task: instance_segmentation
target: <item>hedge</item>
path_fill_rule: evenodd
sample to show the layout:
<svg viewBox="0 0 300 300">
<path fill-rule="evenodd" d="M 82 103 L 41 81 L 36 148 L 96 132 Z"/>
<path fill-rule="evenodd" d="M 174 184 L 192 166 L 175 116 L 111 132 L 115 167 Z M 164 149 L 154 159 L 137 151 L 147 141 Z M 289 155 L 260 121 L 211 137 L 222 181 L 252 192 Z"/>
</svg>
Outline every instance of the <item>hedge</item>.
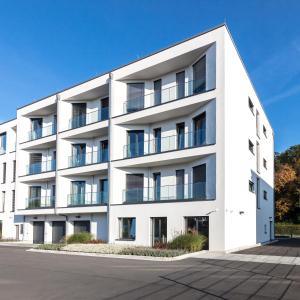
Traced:
<svg viewBox="0 0 300 300">
<path fill-rule="evenodd" d="M 283 224 L 278 223 L 276 224 L 275 225 L 275 235 L 288 235 L 291 237 L 293 237 L 293 235 L 300 235 L 300 224 L 287 224 L 283 223 Z"/>
</svg>

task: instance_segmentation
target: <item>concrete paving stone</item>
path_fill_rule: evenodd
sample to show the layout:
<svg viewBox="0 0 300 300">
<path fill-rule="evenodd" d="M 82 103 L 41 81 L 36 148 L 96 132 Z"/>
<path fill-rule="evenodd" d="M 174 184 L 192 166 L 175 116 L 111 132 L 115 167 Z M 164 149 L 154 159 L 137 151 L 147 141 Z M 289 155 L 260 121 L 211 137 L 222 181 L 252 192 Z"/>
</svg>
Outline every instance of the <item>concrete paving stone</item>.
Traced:
<svg viewBox="0 0 300 300">
<path fill-rule="evenodd" d="M 270 278 L 270 277 L 263 275 L 255 274 L 238 286 L 227 293 L 223 295 L 224 298 L 232 300 L 238 300 L 247 299 L 256 293 Z"/>
<path fill-rule="evenodd" d="M 290 272 L 286 277 L 286 279 L 287 279 L 298 282 L 299 284 L 300 282 L 300 266 L 294 266 Z"/>
<path fill-rule="evenodd" d="M 300 292 L 300 283 L 292 282 L 288 289 L 282 298 L 282 300 L 299 300 Z"/>
</svg>

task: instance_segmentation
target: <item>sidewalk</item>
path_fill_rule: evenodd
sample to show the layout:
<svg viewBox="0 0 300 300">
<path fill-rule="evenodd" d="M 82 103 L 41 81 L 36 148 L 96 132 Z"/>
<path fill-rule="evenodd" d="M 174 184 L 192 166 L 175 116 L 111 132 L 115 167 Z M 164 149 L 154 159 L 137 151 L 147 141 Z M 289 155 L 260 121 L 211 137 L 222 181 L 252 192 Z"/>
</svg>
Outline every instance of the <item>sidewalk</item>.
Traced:
<svg viewBox="0 0 300 300">
<path fill-rule="evenodd" d="M 10 247 L 20 247 L 27 248 L 31 248 L 35 245 L 26 242 L 20 241 L 16 241 L 14 242 L 0 242 L 0 248 L 1 246 Z"/>
<path fill-rule="evenodd" d="M 264 255 L 242 254 L 234 254 L 232 253 L 226 254 L 219 252 L 202 252 L 196 254 L 192 256 L 193 258 L 208 259 L 222 260 L 237 261 L 251 262 L 270 263 L 279 264 L 296 265 L 300 265 L 300 257 L 281 256 L 269 255 Z"/>
</svg>

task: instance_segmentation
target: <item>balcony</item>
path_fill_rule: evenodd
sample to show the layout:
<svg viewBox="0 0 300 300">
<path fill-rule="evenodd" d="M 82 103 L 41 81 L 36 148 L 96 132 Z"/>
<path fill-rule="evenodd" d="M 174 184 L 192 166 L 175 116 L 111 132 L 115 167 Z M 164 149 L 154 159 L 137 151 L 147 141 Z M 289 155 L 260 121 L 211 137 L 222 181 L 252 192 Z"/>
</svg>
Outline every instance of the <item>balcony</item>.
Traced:
<svg viewBox="0 0 300 300">
<path fill-rule="evenodd" d="M 68 197 L 68 207 L 85 206 L 102 205 L 106 205 L 108 201 L 108 196 L 107 192 L 90 192 L 92 193 L 78 194 L 69 194 Z"/>
<path fill-rule="evenodd" d="M 54 208 L 55 204 L 55 197 L 53 196 L 46 196 L 42 197 L 37 197 L 27 198 L 26 201 L 26 209 L 41 209 Z"/>
<path fill-rule="evenodd" d="M 109 155 L 108 149 L 103 149 L 100 151 L 95 151 L 87 153 L 85 153 L 77 155 L 69 156 L 69 165 L 68 163 L 69 168 L 80 167 L 95 164 L 104 163 L 108 161 L 108 153 Z"/>
<path fill-rule="evenodd" d="M 171 86 L 167 88 L 138 97 L 132 99 L 128 99 L 124 102 L 123 107 L 123 113 L 125 114 L 134 112 L 142 110 L 146 108 L 152 107 L 166 103 L 172 101 L 199 94 L 205 93 L 211 90 L 206 88 L 206 84 L 205 81 L 190 81 L 183 84 L 179 84 Z"/>
<path fill-rule="evenodd" d="M 123 190 L 123 201 L 125 204 L 132 203 L 155 202 L 158 201 L 171 201 L 194 200 L 210 200 L 206 193 L 206 182 L 199 182 L 197 183 L 188 184 L 180 185 L 170 185 L 154 187 L 127 189 Z"/>
<path fill-rule="evenodd" d="M 2 147 L 0 149 L 0 155 L 5 154 L 6 153 L 6 149 Z"/>
<path fill-rule="evenodd" d="M 206 129 L 201 130 L 203 129 L 192 132 L 188 132 L 184 134 L 180 135 L 173 135 L 135 143 L 132 143 L 124 146 L 123 153 L 123 158 L 133 158 L 153 154 L 157 154 L 169 151 L 188 149 L 188 148 L 197 147 L 208 145 L 206 142 Z"/>
<path fill-rule="evenodd" d="M 37 129 L 33 130 L 28 133 L 28 137 L 27 142 L 32 141 L 56 134 L 57 128 L 56 124 L 55 123 L 50 125 L 42 127 L 41 127 Z"/>
<path fill-rule="evenodd" d="M 108 120 L 109 116 L 109 109 L 107 108 L 101 108 L 101 110 L 97 110 L 83 115 L 81 115 L 74 117 L 69 120 L 69 129 L 73 129 L 81 127 L 98 122 Z"/>
<path fill-rule="evenodd" d="M 56 167 L 56 160 L 49 160 L 41 162 L 32 164 L 26 166 L 26 175 L 30 175 L 41 174 L 41 173 L 55 171 Z"/>
</svg>

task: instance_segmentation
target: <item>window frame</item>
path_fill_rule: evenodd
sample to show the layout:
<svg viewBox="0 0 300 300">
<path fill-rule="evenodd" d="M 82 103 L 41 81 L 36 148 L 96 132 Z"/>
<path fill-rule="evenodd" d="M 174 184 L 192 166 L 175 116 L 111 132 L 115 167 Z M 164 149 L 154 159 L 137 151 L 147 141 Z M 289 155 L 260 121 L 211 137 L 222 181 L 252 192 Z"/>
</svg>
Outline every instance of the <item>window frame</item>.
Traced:
<svg viewBox="0 0 300 300">
<path fill-rule="evenodd" d="M 134 217 L 123 217 L 119 218 L 119 240 L 131 241 L 135 241 L 136 239 L 136 218 Z M 125 220 L 127 222 L 128 230 L 128 237 L 124 237 L 123 227 L 124 223 Z M 131 226 L 134 226 L 134 237 L 129 237 L 132 229 Z M 132 222 L 129 221 L 132 220 Z"/>
</svg>

